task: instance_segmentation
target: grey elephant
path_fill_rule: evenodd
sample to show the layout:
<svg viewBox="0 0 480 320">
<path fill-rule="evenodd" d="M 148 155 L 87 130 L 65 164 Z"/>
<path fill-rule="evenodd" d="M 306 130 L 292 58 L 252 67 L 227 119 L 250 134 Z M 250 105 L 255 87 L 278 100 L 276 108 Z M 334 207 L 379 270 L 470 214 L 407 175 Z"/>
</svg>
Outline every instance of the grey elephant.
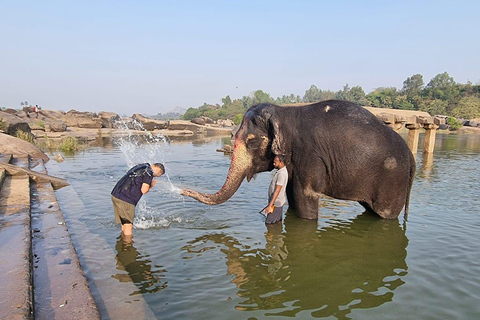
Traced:
<svg viewBox="0 0 480 320">
<path fill-rule="evenodd" d="M 330 100 L 298 107 L 283 107 L 270 104 L 261 104 L 250 107 L 244 116 L 239 129 L 235 136 L 235 145 L 227 178 L 222 188 L 216 194 L 206 194 L 187 189 L 182 189 L 182 194 L 196 199 L 207 204 L 219 204 L 229 199 L 236 191 L 245 177 L 249 182 L 256 173 L 273 170 L 272 160 L 276 154 L 285 154 L 289 180 L 287 187 L 287 195 L 289 206 L 302 219 L 317 219 L 319 210 L 318 200 L 321 194 L 340 199 L 357 201 L 367 209 L 386 219 L 396 219 L 404 208 L 407 217 L 410 194 L 416 169 L 414 157 L 402 137 L 365 109 L 358 105 L 347 101 Z"/>
</svg>

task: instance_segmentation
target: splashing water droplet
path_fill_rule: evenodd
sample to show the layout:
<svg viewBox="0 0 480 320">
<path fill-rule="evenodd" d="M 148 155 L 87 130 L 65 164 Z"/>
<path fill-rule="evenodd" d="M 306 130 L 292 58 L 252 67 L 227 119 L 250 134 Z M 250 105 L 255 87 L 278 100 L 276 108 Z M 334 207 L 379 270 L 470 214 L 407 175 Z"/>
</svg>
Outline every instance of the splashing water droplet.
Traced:
<svg viewBox="0 0 480 320">
<path fill-rule="evenodd" d="M 136 120 L 127 122 L 118 120 L 117 124 L 123 131 L 121 136 L 116 139 L 119 148 L 125 157 L 129 169 L 138 163 L 149 163 L 151 164 L 160 162 L 164 164 L 166 171 L 163 177 L 166 177 L 167 182 L 158 184 L 151 190 L 162 194 L 168 193 L 176 198 L 183 198 L 181 195 L 181 189 L 175 186 L 172 182 L 168 174 L 168 163 L 166 156 L 171 155 L 170 146 L 166 138 L 162 135 L 154 135 L 143 127 L 141 123 Z M 142 197 L 137 206 L 137 216 L 134 222 L 135 227 L 145 229 L 159 227 L 168 228 L 174 219 L 182 219 L 177 217 L 169 217 L 155 209 L 147 208 L 145 199 Z"/>
</svg>

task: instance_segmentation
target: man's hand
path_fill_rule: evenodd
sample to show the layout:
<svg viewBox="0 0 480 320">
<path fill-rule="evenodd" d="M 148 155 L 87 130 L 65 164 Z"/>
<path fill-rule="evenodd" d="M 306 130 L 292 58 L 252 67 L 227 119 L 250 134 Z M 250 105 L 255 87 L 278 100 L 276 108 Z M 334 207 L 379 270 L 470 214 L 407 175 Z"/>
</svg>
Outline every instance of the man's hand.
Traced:
<svg viewBox="0 0 480 320">
<path fill-rule="evenodd" d="M 157 181 L 155 178 L 154 180 L 152 180 L 150 187 L 152 188 L 156 185 Z"/>
<path fill-rule="evenodd" d="M 269 205 L 265 210 L 265 212 L 267 215 L 273 213 L 274 209 L 274 206 L 273 205 Z"/>
</svg>

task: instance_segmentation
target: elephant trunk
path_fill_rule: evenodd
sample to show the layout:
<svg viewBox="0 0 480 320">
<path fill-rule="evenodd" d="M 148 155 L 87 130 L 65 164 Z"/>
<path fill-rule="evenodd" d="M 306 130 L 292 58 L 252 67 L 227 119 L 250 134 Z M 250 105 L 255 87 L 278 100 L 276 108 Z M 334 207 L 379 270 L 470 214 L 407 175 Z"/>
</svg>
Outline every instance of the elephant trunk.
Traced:
<svg viewBox="0 0 480 320">
<path fill-rule="evenodd" d="M 240 186 L 243 180 L 246 176 L 246 171 L 251 165 L 251 157 L 247 152 L 245 144 L 241 142 L 236 142 L 227 177 L 223 186 L 216 194 L 210 194 L 200 193 L 196 191 L 187 189 L 183 189 L 181 193 L 182 195 L 189 196 L 206 204 L 214 205 L 222 203 L 230 199 Z"/>
</svg>

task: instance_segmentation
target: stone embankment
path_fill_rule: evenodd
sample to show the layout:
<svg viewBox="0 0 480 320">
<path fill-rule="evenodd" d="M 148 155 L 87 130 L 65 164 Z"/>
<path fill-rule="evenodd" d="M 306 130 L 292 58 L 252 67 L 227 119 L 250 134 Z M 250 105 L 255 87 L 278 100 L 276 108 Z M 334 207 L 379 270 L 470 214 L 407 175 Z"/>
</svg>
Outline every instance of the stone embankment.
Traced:
<svg viewBox="0 0 480 320">
<path fill-rule="evenodd" d="M 97 307 L 89 289 L 87 281 L 82 270 L 54 192 L 54 186 L 59 187 L 68 184 L 61 179 L 48 176 L 43 165 L 43 160 L 38 158 L 33 163 L 30 157 L 15 157 L 10 154 L 0 154 L 0 244 L 0 282 L 2 283 L 0 305 L 0 319 L 100 319 Z M 30 170 L 36 164 L 35 170 Z"/>
</svg>

